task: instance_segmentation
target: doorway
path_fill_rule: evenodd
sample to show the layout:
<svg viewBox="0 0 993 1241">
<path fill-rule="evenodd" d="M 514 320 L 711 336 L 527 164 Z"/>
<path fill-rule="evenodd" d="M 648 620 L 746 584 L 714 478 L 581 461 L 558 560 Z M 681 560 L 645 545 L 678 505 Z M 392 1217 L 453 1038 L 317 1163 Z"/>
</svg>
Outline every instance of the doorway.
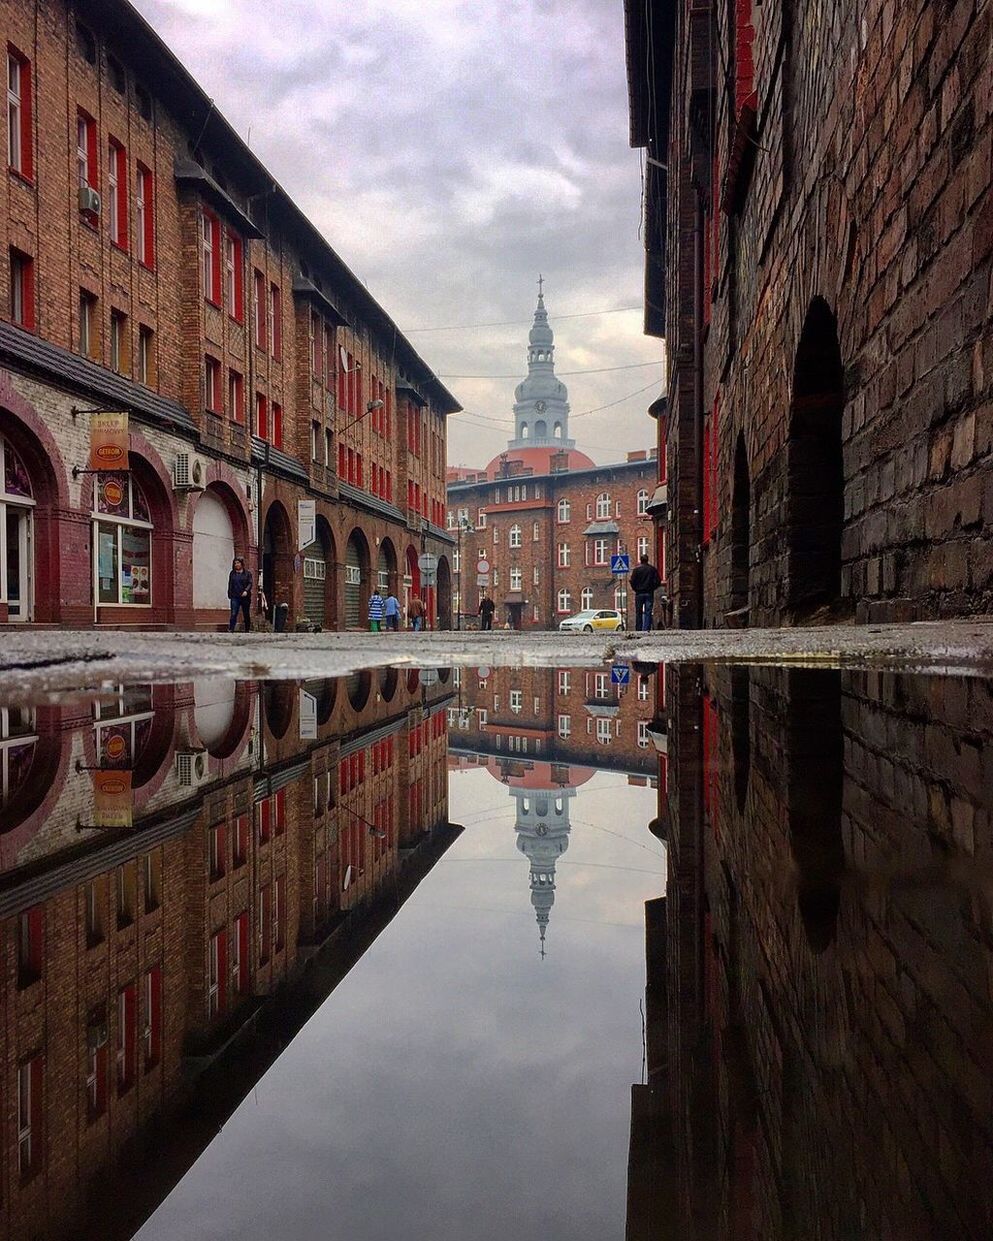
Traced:
<svg viewBox="0 0 993 1241">
<path fill-rule="evenodd" d="M 29 508 L 7 503 L 0 506 L 3 513 L 2 575 L 5 589 L 4 594 L 8 612 L 8 620 L 12 622 L 26 622 L 31 620 L 32 584 L 31 576 L 32 552 L 32 513 Z"/>
</svg>

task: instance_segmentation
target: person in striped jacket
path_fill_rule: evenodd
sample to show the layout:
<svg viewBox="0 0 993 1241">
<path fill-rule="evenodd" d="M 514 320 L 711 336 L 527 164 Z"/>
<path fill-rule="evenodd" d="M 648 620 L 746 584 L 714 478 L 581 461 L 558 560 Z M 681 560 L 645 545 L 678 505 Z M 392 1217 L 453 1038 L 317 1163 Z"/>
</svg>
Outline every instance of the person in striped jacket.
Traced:
<svg viewBox="0 0 993 1241">
<path fill-rule="evenodd" d="M 369 600 L 368 615 L 370 630 L 375 633 L 383 628 L 385 609 L 385 600 L 375 587 Z"/>
</svg>

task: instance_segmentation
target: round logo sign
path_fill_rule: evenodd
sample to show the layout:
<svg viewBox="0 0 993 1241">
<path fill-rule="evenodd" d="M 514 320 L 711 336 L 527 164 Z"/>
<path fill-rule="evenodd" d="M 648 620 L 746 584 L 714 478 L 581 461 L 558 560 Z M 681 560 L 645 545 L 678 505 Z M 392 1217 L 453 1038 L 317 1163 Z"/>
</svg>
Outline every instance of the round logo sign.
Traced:
<svg viewBox="0 0 993 1241">
<path fill-rule="evenodd" d="M 107 479 L 103 485 L 103 493 L 105 502 L 111 507 L 116 508 L 122 504 L 124 497 L 124 491 L 121 483 L 114 479 Z"/>
<path fill-rule="evenodd" d="M 126 742 L 123 736 L 115 734 L 110 737 L 107 742 L 105 748 L 105 752 L 108 758 L 115 760 L 122 758 L 126 751 Z"/>
<path fill-rule="evenodd" d="M 124 453 L 121 447 L 115 444 L 105 444 L 97 447 L 95 451 L 96 457 L 102 462 L 112 466 L 118 465 L 123 461 Z"/>
<path fill-rule="evenodd" d="M 124 793 L 127 789 L 127 784 L 122 778 L 105 780 L 101 783 L 101 791 L 106 794 L 117 795 Z"/>
</svg>

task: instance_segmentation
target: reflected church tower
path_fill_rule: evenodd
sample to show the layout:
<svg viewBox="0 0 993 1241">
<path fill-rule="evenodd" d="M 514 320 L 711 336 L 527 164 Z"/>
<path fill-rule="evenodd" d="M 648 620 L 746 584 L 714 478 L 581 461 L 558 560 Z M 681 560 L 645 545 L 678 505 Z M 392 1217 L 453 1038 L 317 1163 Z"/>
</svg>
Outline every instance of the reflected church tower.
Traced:
<svg viewBox="0 0 993 1241">
<path fill-rule="evenodd" d="M 577 795 L 575 787 L 563 787 L 548 791 L 514 787 L 511 791 L 517 803 L 515 825 L 517 848 L 530 860 L 530 891 L 539 931 L 541 958 L 545 957 L 545 937 L 555 896 L 555 864 L 568 848 L 570 828 L 569 801 Z"/>
</svg>

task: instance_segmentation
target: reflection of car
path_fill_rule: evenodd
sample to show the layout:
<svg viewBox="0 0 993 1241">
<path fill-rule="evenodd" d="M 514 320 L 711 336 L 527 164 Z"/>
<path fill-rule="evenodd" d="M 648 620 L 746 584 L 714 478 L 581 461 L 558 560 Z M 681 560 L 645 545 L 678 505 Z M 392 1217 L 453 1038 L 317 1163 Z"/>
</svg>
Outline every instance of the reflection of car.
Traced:
<svg viewBox="0 0 993 1241">
<path fill-rule="evenodd" d="M 586 609 L 560 622 L 559 630 L 588 632 L 601 631 L 614 631 L 623 628 L 624 622 L 621 611 L 613 609 Z"/>
</svg>

